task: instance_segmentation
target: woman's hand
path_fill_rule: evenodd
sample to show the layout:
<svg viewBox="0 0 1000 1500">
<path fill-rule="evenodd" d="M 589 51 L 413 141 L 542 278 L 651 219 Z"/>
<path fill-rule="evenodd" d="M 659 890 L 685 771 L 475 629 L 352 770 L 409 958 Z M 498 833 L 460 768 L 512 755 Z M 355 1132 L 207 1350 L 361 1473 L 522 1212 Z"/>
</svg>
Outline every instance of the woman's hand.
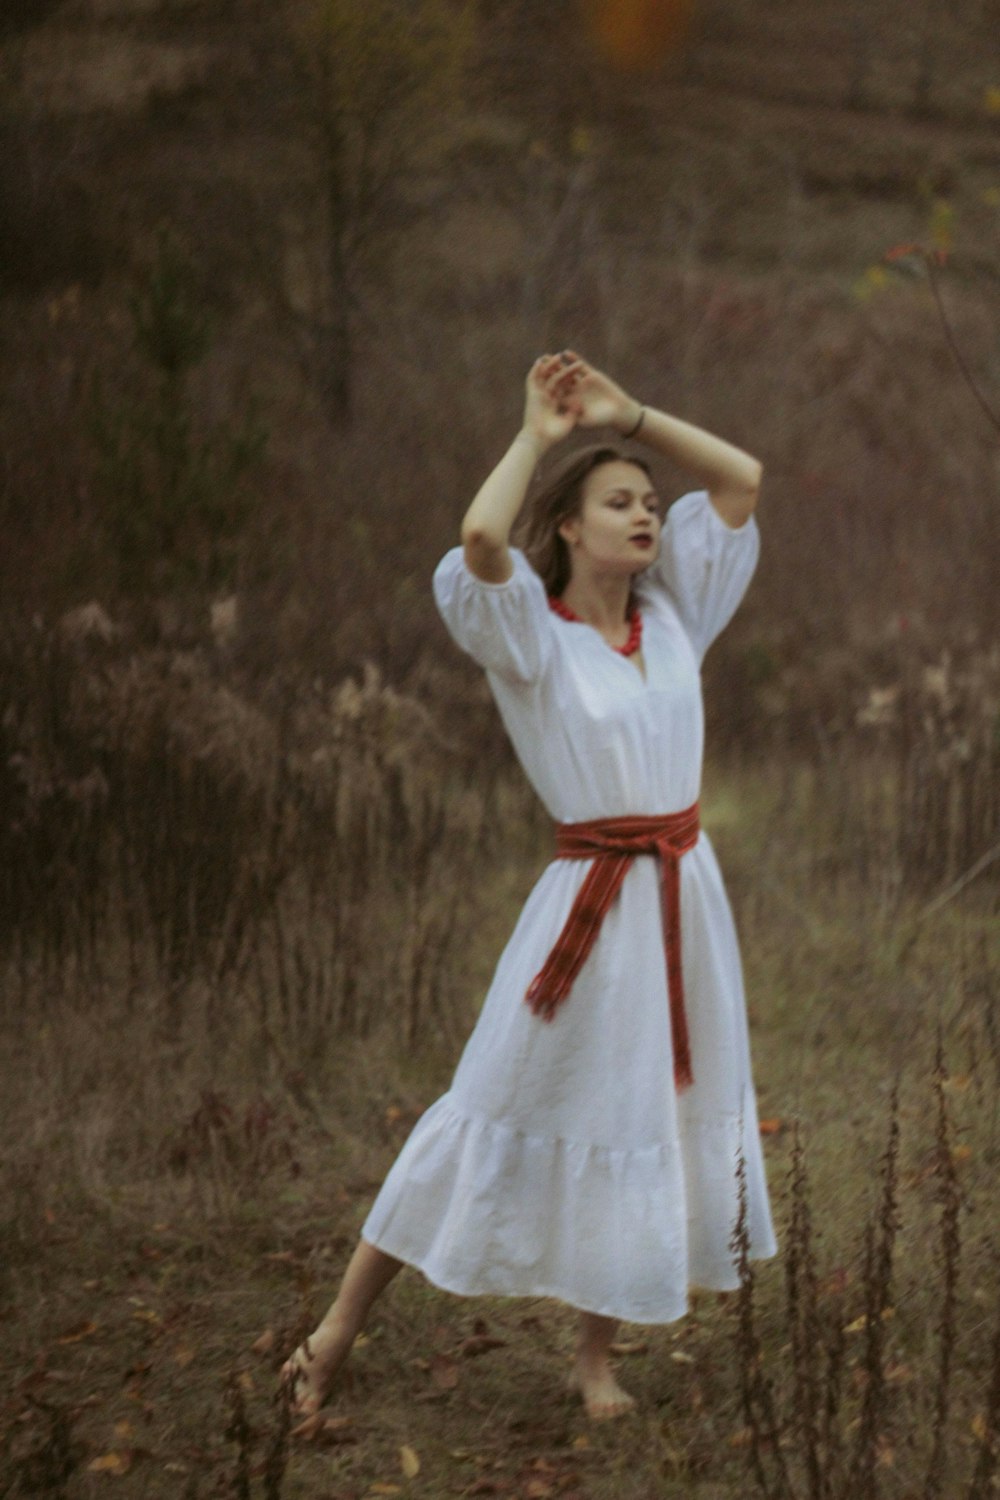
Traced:
<svg viewBox="0 0 1000 1500">
<path fill-rule="evenodd" d="M 579 409 L 578 426 L 585 427 L 610 426 L 622 433 L 630 431 L 635 425 L 642 411 L 642 405 L 627 393 L 609 377 L 588 364 L 572 351 L 567 351 L 573 362 L 574 378 L 571 397 Z"/>
<path fill-rule="evenodd" d="M 522 505 L 535 468 L 544 451 L 567 436 L 577 423 L 583 409 L 574 394 L 574 386 L 583 365 L 577 356 L 568 353 L 540 356 L 527 375 L 524 422 L 511 446 L 478 491 L 463 520 L 461 534 L 467 564 L 474 576 L 491 583 L 505 582 L 511 575 L 512 565 L 508 544 L 511 528 Z"/>
<path fill-rule="evenodd" d="M 568 352 L 556 355 L 542 355 L 532 366 L 527 376 L 523 430 L 530 435 L 543 447 L 551 446 L 567 436 L 581 417 L 582 406 L 576 394 L 576 383 L 585 366 L 579 357 Z"/>
</svg>

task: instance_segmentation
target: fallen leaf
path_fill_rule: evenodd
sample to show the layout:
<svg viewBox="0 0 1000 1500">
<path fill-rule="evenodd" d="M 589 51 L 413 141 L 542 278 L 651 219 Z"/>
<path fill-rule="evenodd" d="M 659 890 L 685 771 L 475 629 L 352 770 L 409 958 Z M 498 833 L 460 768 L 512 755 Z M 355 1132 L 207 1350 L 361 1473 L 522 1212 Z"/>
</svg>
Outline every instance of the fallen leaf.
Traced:
<svg viewBox="0 0 1000 1500">
<path fill-rule="evenodd" d="M 590 1438 L 584 1434 L 578 1436 L 573 1440 L 572 1447 L 578 1450 L 589 1449 L 591 1446 Z"/>
<path fill-rule="evenodd" d="M 331 1416 L 327 1410 L 322 1409 L 307 1417 L 293 1428 L 290 1436 L 323 1444 L 344 1444 L 358 1441 L 352 1418 L 345 1416 Z"/>
<path fill-rule="evenodd" d="M 621 1341 L 610 1344 L 610 1352 L 617 1356 L 625 1356 L 643 1354 L 648 1352 L 648 1341 L 644 1339 L 637 1339 L 629 1341 Z"/>
<path fill-rule="evenodd" d="M 114 1424 L 114 1432 L 116 1436 L 120 1438 L 132 1436 L 134 1432 L 133 1424 L 127 1419 L 122 1419 Z"/>
<path fill-rule="evenodd" d="M 981 1443 L 987 1442 L 990 1436 L 990 1432 L 986 1419 L 982 1413 L 978 1413 L 973 1416 L 970 1426 L 973 1436 Z"/>
<path fill-rule="evenodd" d="M 879 1467 L 890 1468 L 894 1467 L 895 1461 L 895 1450 L 885 1437 L 879 1437 L 876 1446 L 876 1462 Z"/>
<path fill-rule="evenodd" d="M 268 1328 L 257 1338 L 251 1346 L 251 1352 L 260 1355 L 265 1355 L 271 1352 L 274 1347 L 276 1340 L 276 1335 L 273 1329 Z"/>
<path fill-rule="evenodd" d="M 759 1120 L 759 1133 L 763 1136 L 776 1136 L 782 1134 L 787 1128 L 787 1123 L 782 1117 L 772 1117 Z"/>
<path fill-rule="evenodd" d="M 948 1078 L 943 1081 L 942 1087 L 947 1091 L 960 1092 L 965 1092 L 970 1087 L 972 1080 L 970 1075 L 966 1074 L 961 1074 Z"/>
<path fill-rule="evenodd" d="M 548 1500 L 555 1492 L 552 1485 L 542 1480 L 534 1479 L 529 1481 L 523 1492 L 525 1500 Z"/>
<path fill-rule="evenodd" d="M 664 1461 L 675 1471 L 679 1471 L 689 1466 L 687 1456 L 669 1443 L 664 1443 L 661 1450 Z"/>
<path fill-rule="evenodd" d="M 431 1379 L 435 1386 L 442 1391 L 456 1388 L 459 1381 L 459 1368 L 457 1362 L 450 1356 L 444 1353 L 436 1353 L 429 1362 L 429 1371 Z"/>
<path fill-rule="evenodd" d="M 462 1341 L 458 1348 L 458 1353 L 462 1356 L 468 1358 L 477 1357 L 498 1348 L 505 1347 L 507 1341 L 482 1333 L 476 1333 Z"/>
<path fill-rule="evenodd" d="M 107 1473 L 119 1476 L 128 1473 L 132 1466 L 134 1456 L 132 1450 L 122 1450 L 110 1452 L 92 1460 L 87 1466 L 88 1472 L 101 1473 Z"/>
<path fill-rule="evenodd" d="M 862 1331 L 868 1327 L 868 1319 L 867 1314 L 862 1314 L 844 1327 L 844 1333 L 854 1333 Z M 881 1317 L 881 1321 L 888 1321 L 894 1317 L 894 1308 L 889 1307 L 882 1310 Z"/>
<path fill-rule="evenodd" d="M 973 1148 L 967 1144 L 957 1144 L 952 1149 L 951 1153 L 953 1162 L 960 1164 L 967 1162 L 973 1157 Z"/>
<path fill-rule="evenodd" d="M 368 1487 L 367 1495 L 376 1496 L 394 1495 L 402 1493 L 402 1487 L 396 1484 L 377 1482 Z"/>
<path fill-rule="evenodd" d="M 728 1444 L 731 1448 L 742 1449 L 752 1446 L 754 1438 L 752 1429 L 747 1425 L 736 1430 L 729 1438 Z"/>
<path fill-rule="evenodd" d="M 384 1117 L 387 1124 L 392 1125 L 397 1123 L 403 1118 L 404 1112 L 400 1106 L 396 1105 L 391 1105 L 386 1108 Z"/>
<path fill-rule="evenodd" d="M 403 1444 L 399 1450 L 400 1465 L 407 1480 L 415 1478 L 420 1471 L 421 1465 L 419 1456 L 411 1446 Z"/>
<path fill-rule="evenodd" d="M 671 1352 L 669 1357 L 672 1361 L 680 1364 L 691 1365 L 695 1363 L 694 1357 L 683 1351 L 678 1350 Z"/>
<path fill-rule="evenodd" d="M 67 1345 L 88 1338 L 97 1332 L 99 1326 L 96 1322 L 88 1320 L 71 1327 L 66 1333 L 57 1338 L 56 1342 L 61 1345 Z"/>
<path fill-rule="evenodd" d="M 180 1369 L 184 1369 L 194 1362 L 197 1356 L 196 1351 L 190 1346 L 184 1345 L 178 1347 L 174 1353 L 174 1360 Z"/>
</svg>

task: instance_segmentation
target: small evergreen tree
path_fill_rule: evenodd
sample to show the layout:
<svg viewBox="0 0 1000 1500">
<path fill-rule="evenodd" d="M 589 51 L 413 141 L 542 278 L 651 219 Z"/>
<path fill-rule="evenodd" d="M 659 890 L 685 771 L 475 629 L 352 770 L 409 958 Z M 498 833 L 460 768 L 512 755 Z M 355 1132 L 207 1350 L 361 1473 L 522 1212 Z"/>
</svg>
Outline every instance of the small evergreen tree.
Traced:
<svg viewBox="0 0 1000 1500">
<path fill-rule="evenodd" d="M 92 406 L 92 427 L 96 450 L 96 474 L 103 532 L 114 560 L 118 589 L 128 597 L 187 589 L 218 588 L 232 583 L 240 536 L 253 504 L 248 475 L 262 453 L 266 439 L 253 411 L 237 424 L 199 422 L 190 380 L 212 345 L 211 319 L 197 289 L 193 266 L 173 235 L 164 229 L 158 236 L 155 257 L 146 277 L 129 298 L 132 349 L 137 364 L 133 389 L 109 393 L 107 382 L 98 382 Z"/>
</svg>

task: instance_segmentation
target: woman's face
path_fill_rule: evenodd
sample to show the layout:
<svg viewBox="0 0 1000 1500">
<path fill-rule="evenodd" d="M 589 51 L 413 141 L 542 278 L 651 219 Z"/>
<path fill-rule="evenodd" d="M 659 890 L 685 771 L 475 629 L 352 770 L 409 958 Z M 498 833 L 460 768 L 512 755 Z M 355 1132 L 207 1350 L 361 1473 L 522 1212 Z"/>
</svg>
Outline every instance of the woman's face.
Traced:
<svg viewBox="0 0 1000 1500">
<path fill-rule="evenodd" d="M 579 513 L 562 523 L 558 531 L 567 543 L 573 572 L 583 567 L 593 572 L 632 576 L 647 568 L 657 555 L 661 528 L 658 497 L 645 470 L 623 459 L 599 464 L 584 480 Z"/>
</svg>

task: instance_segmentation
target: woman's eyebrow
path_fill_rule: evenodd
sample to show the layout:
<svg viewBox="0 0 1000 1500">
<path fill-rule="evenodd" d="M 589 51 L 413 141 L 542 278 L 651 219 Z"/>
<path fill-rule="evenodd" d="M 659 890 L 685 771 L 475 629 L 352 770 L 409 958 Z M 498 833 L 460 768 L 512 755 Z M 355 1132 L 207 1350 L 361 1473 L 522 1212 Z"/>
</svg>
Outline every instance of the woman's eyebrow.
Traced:
<svg viewBox="0 0 1000 1500">
<path fill-rule="evenodd" d="M 625 486 L 619 486 L 605 492 L 605 498 L 611 498 L 615 496 L 620 495 L 630 498 L 636 492 Z M 650 489 L 641 494 L 640 498 L 644 500 L 651 499 L 658 500 L 659 498 L 655 490 Z"/>
</svg>

